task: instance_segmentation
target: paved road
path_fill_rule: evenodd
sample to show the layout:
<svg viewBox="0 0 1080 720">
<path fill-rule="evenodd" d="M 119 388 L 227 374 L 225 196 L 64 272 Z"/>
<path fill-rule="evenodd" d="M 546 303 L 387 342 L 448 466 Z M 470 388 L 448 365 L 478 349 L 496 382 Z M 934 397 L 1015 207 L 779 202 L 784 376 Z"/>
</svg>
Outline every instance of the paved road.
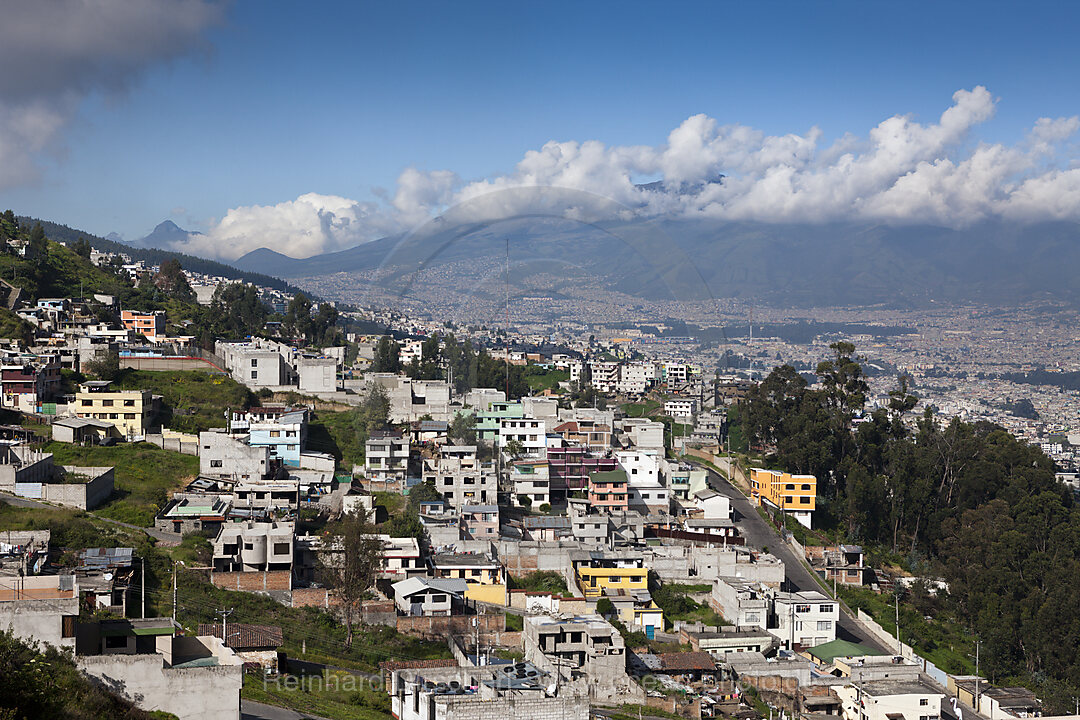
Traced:
<svg viewBox="0 0 1080 720">
<path fill-rule="evenodd" d="M 178 544 L 182 538 L 181 534 L 157 530 L 152 527 L 144 527 L 118 521 L 91 513 L 96 518 L 105 522 L 131 529 L 141 531 L 162 542 L 173 544 Z M 16 507 L 51 509 L 57 509 L 59 506 L 31 499 L 15 496 L 4 492 L 0 492 L 0 501 Z"/>
<path fill-rule="evenodd" d="M 782 541 L 776 529 L 761 517 L 748 498 L 712 469 L 707 468 L 709 475 L 709 484 L 713 489 L 729 498 L 735 513 L 735 521 L 740 534 L 745 537 L 748 546 L 767 549 L 784 563 L 788 589 L 798 591 L 812 590 L 821 591 L 822 587 L 790 546 Z M 844 612 L 842 606 L 837 638 L 859 643 L 887 653 L 894 652 L 895 648 L 886 647 L 853 617 Z"/>
<path fill-rule="evenodd" d="M 289 709 L 242 699 L 241 704 L 241 720 L 299 720 L 309 718 L 313 720 L 321 720 L 320 716 L 309 715 Z"/>
</svg>

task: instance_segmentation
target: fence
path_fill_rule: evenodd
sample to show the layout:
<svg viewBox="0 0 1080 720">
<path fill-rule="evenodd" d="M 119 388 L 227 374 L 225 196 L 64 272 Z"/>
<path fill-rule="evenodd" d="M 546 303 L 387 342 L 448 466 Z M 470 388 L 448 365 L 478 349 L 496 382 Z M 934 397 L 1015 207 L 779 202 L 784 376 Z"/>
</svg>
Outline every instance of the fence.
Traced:
<svg viewBox="0 0 1080 720">
<path fill-rule="evenodd" d="M 899 643 L 900 655 L 909 660 L 922 666 L 924 672 L 940 684 L 947 687 L 948 675 L 930 661 L 917 654 L 911 646 L 904 643 Z M 888 633 L 870 616 L 860 608 L 857 612 L 858 619 L 873 635 L 887 647 L 896 649 L 897 645 L 896 638 Z"/>
</svg>

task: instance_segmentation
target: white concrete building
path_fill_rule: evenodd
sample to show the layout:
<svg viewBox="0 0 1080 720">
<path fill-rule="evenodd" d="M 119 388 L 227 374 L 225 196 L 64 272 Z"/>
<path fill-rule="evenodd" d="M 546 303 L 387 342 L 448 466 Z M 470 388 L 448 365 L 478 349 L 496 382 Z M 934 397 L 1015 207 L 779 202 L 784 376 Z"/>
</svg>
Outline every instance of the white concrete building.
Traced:
<svg viewBox="0 0 1080 720">
<path fill-rule="evenodd" d="M 837 602 L 816 591 L 805 591 L 792 593 L 776 593 L 773 600 L 773 610 L 767 630 L 775 635 L 790 650 L 792 643 L 808 648 L 836 640 L 836 630 L 839 619 L 839 608 Z"/>
</svg>

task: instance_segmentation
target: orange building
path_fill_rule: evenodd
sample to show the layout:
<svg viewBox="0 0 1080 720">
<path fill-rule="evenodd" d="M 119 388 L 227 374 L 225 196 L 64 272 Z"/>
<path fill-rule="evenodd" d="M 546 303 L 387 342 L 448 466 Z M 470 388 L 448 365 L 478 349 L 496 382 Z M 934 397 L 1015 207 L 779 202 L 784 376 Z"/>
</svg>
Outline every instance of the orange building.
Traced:
<svg viewBox="0 0 1080 720">
<path fill-rule="evenodd" d="M 750 477 L 751 499 L 759 505 L 763 503 L 792 515 L 803 525 L 810 529 L 812 514 L 816 508 L 816 477 L 812 475 L 794 475 L 787 473 L 759 468 L 752 468 Z"/>
<path fill-rule="evenodd" d="M 164 338 L 166 334 L 165 323 L 165 314 L 162 310 L 148 313 L 143 313 L 127 310 L 123 310 L 121 314 L 121 321 L 125 328 L 144 336 L 149 340 L 154 341 Z"/>
</svg>

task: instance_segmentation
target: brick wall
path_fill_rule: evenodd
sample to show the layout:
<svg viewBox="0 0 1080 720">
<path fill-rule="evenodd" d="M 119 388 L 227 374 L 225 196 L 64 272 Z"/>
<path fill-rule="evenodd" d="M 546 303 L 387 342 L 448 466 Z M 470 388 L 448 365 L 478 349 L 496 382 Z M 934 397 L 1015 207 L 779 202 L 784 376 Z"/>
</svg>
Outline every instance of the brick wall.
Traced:
<svg viewBox="0 0 1080 720">
<path fill-rule="evenodd" d="M 300 588 L 292 590 L 292 607 L 299 607 L 312 606 L 327 609 L 336 604 L 336 601 L 331 596 L 329 590 L 318 588 Z"/>
<path fill-rule="evenodd" d="M 472 620 L 477 620 L 479 624 L 479 631 L 482 637 L 491 636 L 505 631 L 505 616 L 501 614 L 490 614 L 486 615 L 438 617 L 407 617 L 403 616 L 397 618 L 397 628 L 399 632 L 428 639 L 444 639 L 451 634 L 461 634 L 471 636 L 475 631 Z"/>
<path fill-rule="evenodd" d="M 211 572 L 211 580 L 214 585 L 223 589 L 255 592 L 259 591 L 282 590 L 287 591 L 291 589 L 291 571 L 281 570 L 277 571 L 235 572 Z"/>
</svg>

